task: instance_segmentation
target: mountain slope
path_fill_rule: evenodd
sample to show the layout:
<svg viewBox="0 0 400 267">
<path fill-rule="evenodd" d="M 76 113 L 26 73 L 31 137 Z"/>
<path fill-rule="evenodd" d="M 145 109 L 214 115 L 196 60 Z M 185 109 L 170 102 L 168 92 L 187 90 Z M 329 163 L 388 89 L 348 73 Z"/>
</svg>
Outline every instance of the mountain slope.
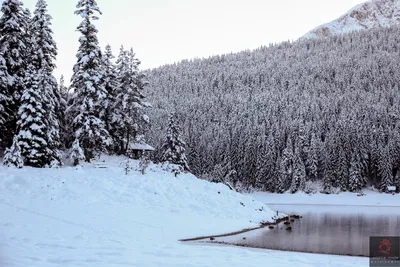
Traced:
<svg viewBox="0 0 400 267">
<path fill-rule="evenodd" d="M 334 35 L 341 34 L 357 30 L 366 30 L 379 27 L 387 27 L 400 24 L 400 0 L 372 0 L 358 5 L 336 20 L 320 26 L 307 33 L 303 38 L 315 38 L 326 37 Z"/>
</svg>

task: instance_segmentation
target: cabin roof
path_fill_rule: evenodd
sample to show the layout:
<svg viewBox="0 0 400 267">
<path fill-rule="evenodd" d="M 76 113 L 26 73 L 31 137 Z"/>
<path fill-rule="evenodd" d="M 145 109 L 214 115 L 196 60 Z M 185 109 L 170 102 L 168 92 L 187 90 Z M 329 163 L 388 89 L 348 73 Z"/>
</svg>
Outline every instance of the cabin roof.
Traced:
<svg viewBox="0 0 400 267">
<path fill-rule="evenodd" d="M 129 145 L 129 149 L 133 150 L 148 151 L 154 151 L 155 149 L 151 146 L 147 144 L 143 143 L 130 143 Z"/>
</svg>

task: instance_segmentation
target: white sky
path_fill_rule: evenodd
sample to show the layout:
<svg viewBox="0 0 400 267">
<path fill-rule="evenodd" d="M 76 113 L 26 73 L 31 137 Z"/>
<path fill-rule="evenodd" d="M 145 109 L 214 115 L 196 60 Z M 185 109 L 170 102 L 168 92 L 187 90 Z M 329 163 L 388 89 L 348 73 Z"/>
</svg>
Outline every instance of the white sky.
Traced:
<svg viewBox="0 0 400 267">
<path fill-rule="evenodd" d="M 99 31 L 100 44 L 104 48 L 106 44 L 110 44 L 116 56 L 122 43 L 127 48 L 132 47 L 142 62 L 142 69 L 151 68 L 185 59 L 240 51 L 287 40 L 294 40 L 300 37 L 313 28 L 337 18 L 354 6 L 365 1 L 361 0 L 96 0 L 103 13 L 99 20 L 95 23 Z M 81 19 L 73 13 L 78 0 L 47 0 L 49 11 L 53 18 L 54 37 L 58 45 L 59 51 L 57 62 L 58 68 L 55 74 L 58 79 L 62 73 L 68 82 L 72 73 L 72 68 L 76 61 L 75 56 L 78 46 L 79 33 L 75 31 Z M 36 0 L 22 0 L 26 6 L 33 11 Z"/>
</svg>

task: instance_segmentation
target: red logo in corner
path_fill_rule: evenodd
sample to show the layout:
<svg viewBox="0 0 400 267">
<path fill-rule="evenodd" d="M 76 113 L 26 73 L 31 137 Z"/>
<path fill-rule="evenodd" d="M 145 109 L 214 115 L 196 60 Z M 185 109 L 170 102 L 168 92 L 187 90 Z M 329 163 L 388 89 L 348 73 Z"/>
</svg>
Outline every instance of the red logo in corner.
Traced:
<svg viewBox="0 0 400 267">
<path fill-rule="evenodd" d="M 391 250 L 392 244 L 391 245 L 390 240 L 385 239 L 383 240 L 382 240 L 379 246 L 379 248 L 378 252 L 381 253 L 388 255 L 389 255 Z"/>
</svg>

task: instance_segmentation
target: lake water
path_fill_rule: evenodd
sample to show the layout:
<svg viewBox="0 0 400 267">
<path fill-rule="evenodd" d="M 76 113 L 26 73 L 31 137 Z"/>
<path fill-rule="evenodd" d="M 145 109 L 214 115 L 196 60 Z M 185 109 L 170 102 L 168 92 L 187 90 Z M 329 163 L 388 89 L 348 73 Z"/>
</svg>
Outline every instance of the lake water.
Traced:
<svg viewBox="0 0 400 267">
<path fill-rule="evenodd" d="M 268 205 L 271 209 L 288 214 L 299 214 L 304 218 L 298 219 L 288 225 L 281 224 L 272 230 L 260 230 L 259 235 L 252 235 L 246 238 L 241 238 L 236 244 L 253 247 L 279 250 L 345 255 L 360 256 L 369 256 L 369 236 L 400 236 L 400 207 L 374 207 L 328 206 L 302 206 Z M 286 230 L 288 226 L 292 227 L 291 231 Z"/>
</svg>

